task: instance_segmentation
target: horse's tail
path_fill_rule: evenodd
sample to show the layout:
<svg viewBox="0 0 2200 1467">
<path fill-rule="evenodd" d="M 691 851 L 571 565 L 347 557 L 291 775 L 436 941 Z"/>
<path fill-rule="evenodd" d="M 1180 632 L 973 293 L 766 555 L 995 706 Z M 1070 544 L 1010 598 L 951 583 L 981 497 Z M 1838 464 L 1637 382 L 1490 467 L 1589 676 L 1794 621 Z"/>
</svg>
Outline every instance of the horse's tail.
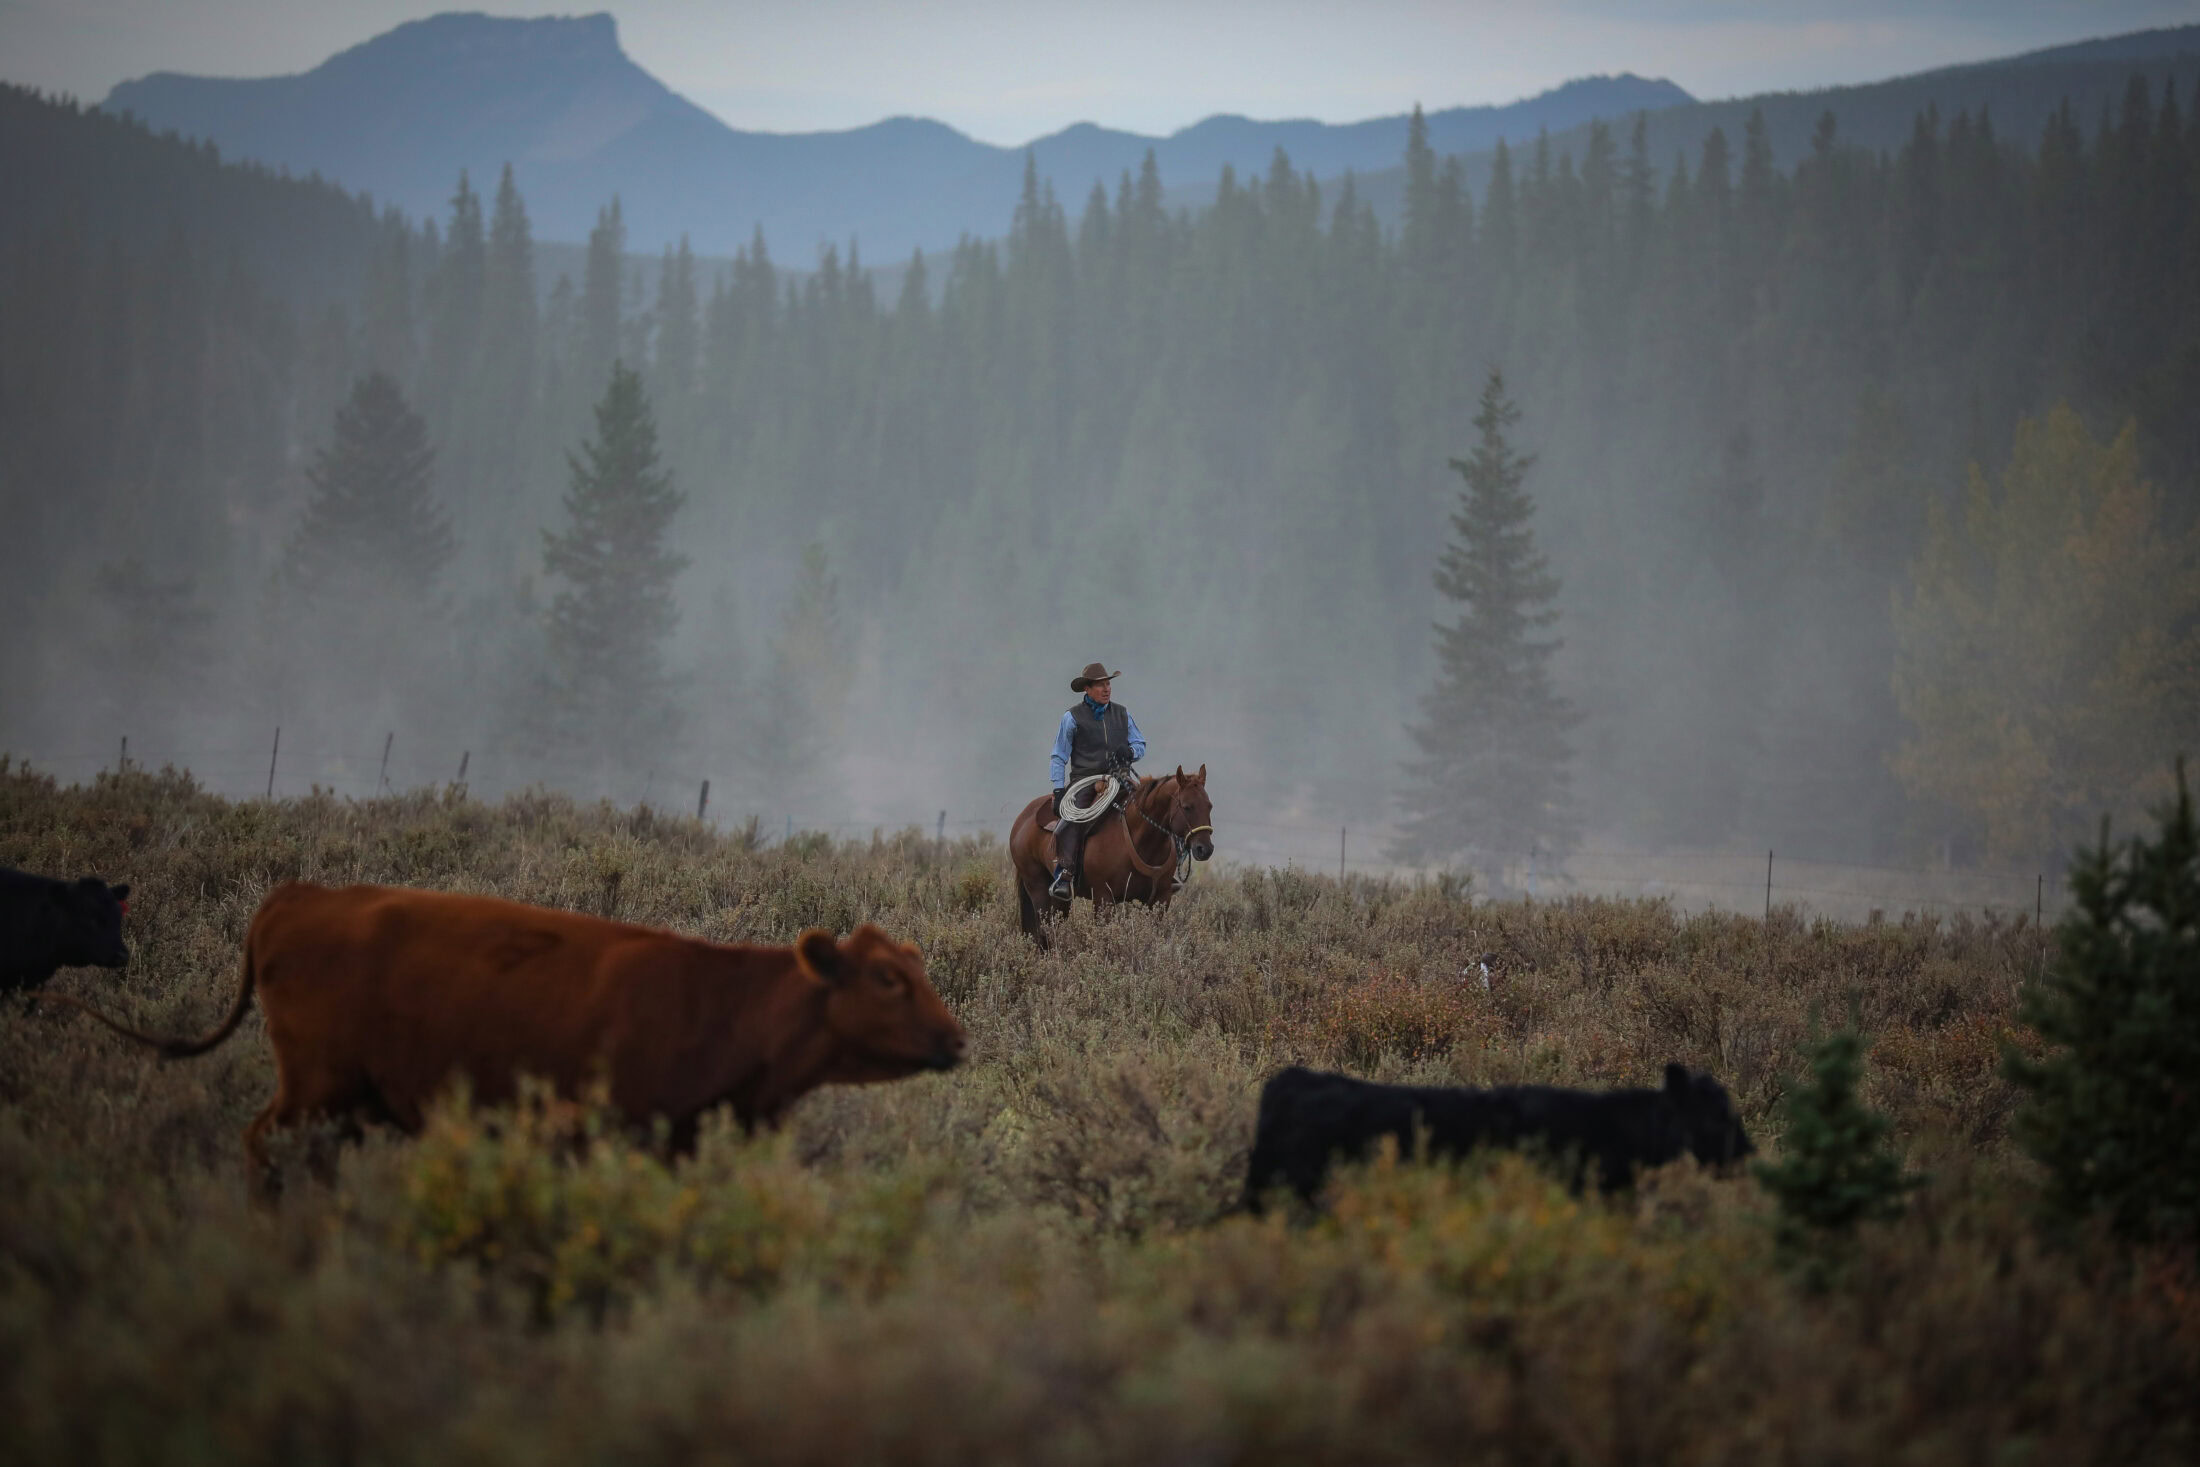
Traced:
<svg viewBox="0 0 2200 1467">
<path fill-rule="evenodd" d="M 203 1054 L 220 1044 L 236 1030 L 249 1010 L 256 986 L 251 941 L 248 934 L 238 989 L 229 1012 L 215 1028 L 196 1038 L 189 1039 L 152 1035 L 131 1027 L 70 995 L 39 991 L 30 997 L 80 1010 L 118 1034 L 157 1049 L 163 1059 L 189 1058 Z"/>
</svg>

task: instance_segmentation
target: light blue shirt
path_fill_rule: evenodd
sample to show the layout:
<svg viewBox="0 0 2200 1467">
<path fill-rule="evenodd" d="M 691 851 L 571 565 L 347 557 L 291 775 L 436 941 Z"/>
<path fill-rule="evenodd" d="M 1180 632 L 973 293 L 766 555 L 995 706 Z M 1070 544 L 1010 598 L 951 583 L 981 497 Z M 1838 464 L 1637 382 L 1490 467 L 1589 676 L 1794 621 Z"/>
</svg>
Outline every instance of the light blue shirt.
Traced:
<svg viewBox="0 0 2200 1467">
<path fill-rule="evenodd" d="M 1058 790 L 1065 786 L 1075 724 L 1074 710 L 1064 711 L 1050 758 L 1050 787 Z M 1146 742 L 1133 717 L 1125 710 L 1129 746 L 1133 760 L 1142 760 L 1145 756 Z"/>
</svg>

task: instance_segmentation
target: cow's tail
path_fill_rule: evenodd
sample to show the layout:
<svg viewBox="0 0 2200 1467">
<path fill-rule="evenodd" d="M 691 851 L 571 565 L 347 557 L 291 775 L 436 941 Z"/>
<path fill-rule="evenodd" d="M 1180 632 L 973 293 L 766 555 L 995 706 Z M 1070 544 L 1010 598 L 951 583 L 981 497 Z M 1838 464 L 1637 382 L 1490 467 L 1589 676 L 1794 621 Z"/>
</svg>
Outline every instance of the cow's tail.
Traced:
<svg viewBox="0 0 2200 1467">
<path fill-rule="evenodd" d="M 206 1053 L 227 1039 L 239 1026 L 250 1008 L 256 985 L 251 940 L 248 934 L 237 993 L 229 1012 L 214 1029 L 196 1038 L 186 1039 L 148 1034 L 123 1023 L 94 1007 L 70 995 L 38 991 L 32 997 L 80 1010 L 118 1034 L 156 1049 L 164 1059 L 190 1058 Z"/>
</svg>

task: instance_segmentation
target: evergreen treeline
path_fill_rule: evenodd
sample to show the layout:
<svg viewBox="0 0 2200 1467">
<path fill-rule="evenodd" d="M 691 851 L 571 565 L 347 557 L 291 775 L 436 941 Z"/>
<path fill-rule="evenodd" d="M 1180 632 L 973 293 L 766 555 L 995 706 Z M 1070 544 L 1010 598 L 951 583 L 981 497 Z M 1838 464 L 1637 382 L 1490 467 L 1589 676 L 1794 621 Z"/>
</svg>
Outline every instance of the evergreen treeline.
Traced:
<svg viewBox="0 0 2200 1467">
<path fill-rule="evenodd" d="M 1758 119 L 1684 157 L 1652 157 L 1645 124 L 1592 130 L 1580 157 L 1545 145 L 1495 157 L 1480 195 L 1413 130 L 1400 226 L 1386 231 L 1351 183 L 1324 188 L 1280 156 L 1259 179 L 1224 173 L 1206 210 L 1170 211 L 1152 165 L 1068 203 L 1032 171 L 1005 236 L 908 263 L 889 302 L 851 244 L 787 273 L 759 237 L 722 270 L 670 251 L 644 292 L 609 200 L 578 278 L 537 281 L 523 200 L 457 180 L 448 219 L 408 230 L 355 202 L 353 303 L 302 326 L 273 272 L 164 252 L 154 230 L 76 242 L 49 209 L 5 235 L 6 332 L 0 410 L 11 513 L 40 517 L 36 582 L 49 589 L 135 552 L 157 579 L 193 569 L 222 608 L 250 608 L 306 493 L 301 471 L 354 377 L 387 370 L 426 417 L 459 548 L 450 573 L 460 663 L 480 674 L 541 653 L 543 531 L 617 359 L 637 364 L 679 492 L 684 700 L 695 767 L 729 775 L 789 758 L 786 709 L 844 698 L 850 777 L 893 785 L 920 749 L 923 796 L 1013 804 L 1032 783 L 1066 670 L 1100 654 L 1120 664 L 1160 756 L 1210 759 L 1231 787 L 1325 809 L 1388 813 L 1417 700 L 1431 682 L 1432 572 L 1487 369 L 1502 365 L 1536 469 L 1537 535 L 1564 587 L 1557 689 L 1579 709 L 1574 796 L 1585 830 L 1665 844 L 1776 843 L 1804 854 L 1878 856 L 1906 843 L 1983 856 L 1985 821 L 1948 800 L 1907 795 L 1893 759 L 1913 730 L 1895 701 L 1893 598 L 1910 590 L 1931 507 L 1958 495 L 1967 461 L 1998 471 L 2021 419 L 2064 401 L 2107 438 L 2129 421 L 2168 534 L 2191 526 L 2200 484 L 2200 119 L 2192 88 L 2134 80 L 2120 106 L 2093 118 L 2063 106 L 2038 137 L 2005 137 L 1988 115 L 1923 113 L 1898 151 L 1848 149 L 1830 114 L 1793 168 L 1779 166 Z M 155 281 L 128 305 L 34 309 L 49 279 L 107 252 Z M 195 414 L 173 453 L 130 395 L 150 379 L 195 402 L 248 401 L 253 411 Z M 769 633 L 832 586 L 832 667 L 791 667 L 787 648 L 828 642 Z M 220 303 L 211 332 L 165 345 L 169 274 Z M 192 534 L 143 541 L 110 506 L 137 505 Z M 895 733 L 875 748 L 860 731 L 885 714 Z M 39 364 L 73 352 L 87 364 L 48 376 Z M 148 466 L 111 467 L 126 443 Z"/>
<path fill-rule="evenodd" d="M 225 578 L 280 551 L 285 490 L 295 491 L 305 443 L 322 434 L 357 369 L 347 311 L 379 227 L 371 203 L 328 186 L 222 163 L 213 147 L 153 135 L 138 124 L 0 85 L 0 484 L 8 520 L 0 541 L 0 614 L 12 629 L 88 574 L 89 564 L 139 553 Z M 23 676 L 17 659 L 5 658 L 0 673 Z"/>
</svg>

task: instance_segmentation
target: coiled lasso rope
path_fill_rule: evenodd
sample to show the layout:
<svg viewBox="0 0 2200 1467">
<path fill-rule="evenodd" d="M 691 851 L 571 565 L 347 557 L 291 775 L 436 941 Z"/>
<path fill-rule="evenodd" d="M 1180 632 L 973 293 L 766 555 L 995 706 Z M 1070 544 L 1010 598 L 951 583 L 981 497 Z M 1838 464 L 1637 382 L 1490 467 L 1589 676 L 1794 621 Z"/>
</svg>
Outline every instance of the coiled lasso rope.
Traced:
<svg viewBox="0 0 2200 1467">
<path fill-rule="evenodd" d="M 1103 773 L 1082 778 L 1068 785 L 1058 812 L 1060 820 L 1082 824 L 1095 821 L 1111 809 L 1121 787 L 1113 775 Z M 1104 786 L 1101 794 L 1088 805 L 1081 806 L 1075 802 L 1080 793 L 1095 786 Z"/>
</svg>

